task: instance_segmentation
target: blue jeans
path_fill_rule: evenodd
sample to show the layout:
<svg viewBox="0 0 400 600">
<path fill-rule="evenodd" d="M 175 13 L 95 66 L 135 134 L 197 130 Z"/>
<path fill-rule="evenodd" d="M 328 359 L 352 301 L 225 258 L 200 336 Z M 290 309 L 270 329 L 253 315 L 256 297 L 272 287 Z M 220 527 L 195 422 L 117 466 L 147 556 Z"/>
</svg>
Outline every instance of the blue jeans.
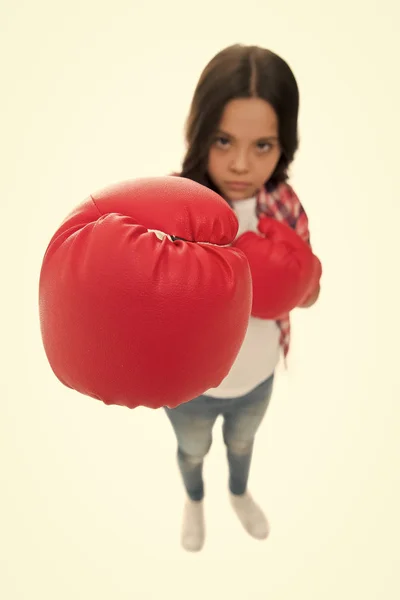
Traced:
<svg viewBox="0 0 400 600">
<path fill-rule="evenodd" d="M 212 432 L 217 416 L 223 416 L 223 439 L 226 447 L 229 470 L 229 488 L 232 494 L 241 495 L 246 492 L 252 456 L 255 436 L 267 410 L 272 392 L 274 374 L 248 394 L 239 398 L 219 399 L 203 395 L 172 409 L 164 407 L 176 435 L 178 447 L 177 454 L 179 467 L 187 493 L 192 500 L 202 500 L 204 495 L 203 467 L 204 459 L 212 446 Z"/>
</svg>

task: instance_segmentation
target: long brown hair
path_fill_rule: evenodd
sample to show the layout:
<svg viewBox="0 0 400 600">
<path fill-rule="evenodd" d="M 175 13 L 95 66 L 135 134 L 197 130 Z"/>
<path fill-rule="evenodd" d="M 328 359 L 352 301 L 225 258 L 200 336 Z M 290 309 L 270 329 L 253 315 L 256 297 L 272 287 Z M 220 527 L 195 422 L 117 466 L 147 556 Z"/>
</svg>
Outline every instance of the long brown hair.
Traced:
<svg viewBox="0 0 400 600">
<path fill-rule="evenodd" d="M 278 117 L 279 129 L 279 138 L 282 154 L 277 166 L 268 183 L 273 186 L 287 180 L 289 164 L 293 161 L 298 145 L 298 132 L 299 92 L 295 78 L 288 64 L 280 57 L 271 51 L 260 47 L 237 44 L 221 50 L 207 65 L 201 75 L 195 90 L 186 124 L 186 135 L 187 151 L 183 161 L 181 175 L 214 189 L 215 187 L 207 174 L 207 162 L 209 150 L 223 113 L 226 104 L 231 100 L 238 98 L 258 97 L 266 100 L 274 109 Z"/>
</svg>

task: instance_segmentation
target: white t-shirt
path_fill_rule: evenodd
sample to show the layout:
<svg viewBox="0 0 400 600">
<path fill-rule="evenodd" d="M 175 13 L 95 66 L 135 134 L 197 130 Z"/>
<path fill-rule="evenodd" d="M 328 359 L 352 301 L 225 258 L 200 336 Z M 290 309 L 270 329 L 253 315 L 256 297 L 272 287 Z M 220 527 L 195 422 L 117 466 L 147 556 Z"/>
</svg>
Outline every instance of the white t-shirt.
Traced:
<svg viewBox="0 0 400 600">
<path fill-rule="evenodd" d="M 281 354 L 280 345 L 280 331 L 277 322 L 250 317 L 247 332 L 242 346 L 229 374 L 217 388 L 213 388 L 204 393 L 208 396 L 219 398 L 240 397 L 250 392 L 273 373 L 279 362 Z M 256 198 L 234 202 L 233 206 L 239 221 L 239 227 L 238 236 L 248 230 L 257 232 L 258 219 L 256 215 Z"/>
</svg>

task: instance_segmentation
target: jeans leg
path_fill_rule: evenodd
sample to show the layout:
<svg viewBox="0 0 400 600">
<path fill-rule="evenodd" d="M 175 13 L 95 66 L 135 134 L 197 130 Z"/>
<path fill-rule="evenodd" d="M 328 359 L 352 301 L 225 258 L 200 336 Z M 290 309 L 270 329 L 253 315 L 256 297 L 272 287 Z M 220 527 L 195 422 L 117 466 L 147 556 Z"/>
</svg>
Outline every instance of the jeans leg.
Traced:
<svg viewBox="0 0 400 600">
<path fill-rule="evenodd" d="M 174 430 L 178 444 L 177 455 L 178 465 L 187 494 L 193 501 L 199 501 L 203 499 L 204 495 L 203 466 L 205 458 L 212 444 L 212 430 L 218 415 L 217 411 L 202 405 L 202 397 L 173 409 L 164 408 Z"/>
<path fill-rule="evenodd" d="M 199 501 L 203 499 L 205 492 L 203 475 L 204 455 L 196 456 L 190 455 L 185 452 L 179 447 L 178 448 L 177 455 L 178 465 L 187 494 L 194 501 Z"/>
<path fill-rule="evenodd" d="M 223 436 L 227 451 L 227 456 L 229 468 L 229 488 L 232 494 L 241 495 L 246 492 L 253 452 L 255 435 L 262 422 L 268 407 L 272 392 L 273 384 L 273 375 L 247 395 L 236 400 L 224 415 Z"/>
</svg>

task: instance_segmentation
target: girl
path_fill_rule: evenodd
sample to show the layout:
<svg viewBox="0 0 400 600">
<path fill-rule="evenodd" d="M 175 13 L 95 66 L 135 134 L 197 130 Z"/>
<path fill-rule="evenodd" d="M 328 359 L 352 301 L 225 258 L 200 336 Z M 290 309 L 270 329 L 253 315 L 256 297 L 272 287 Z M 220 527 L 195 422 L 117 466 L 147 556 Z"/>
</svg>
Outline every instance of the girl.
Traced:
<svg viewBox="0 0 400 600">
<path fill-rule="evenodd" d="M 292 188 L 287 184 L 288 170 L 298 146 L 297 126 L 299 105 L 298 87 L 292 71 L 284 60 L 269 50 L 253 46 L 235 45 L 220 51 L 205 68 L 196 87 L 186 127 L 187 150 L 180 175 L 198 182 L 218 192 L 236 212 L 239 222 L 239 235 L 248 230 L 257 231 L 258 217 L 263 213 L 284 221 L 309 243 L 308 223 L 305 212 Z M 258 539 L 266 539 L 269 529 L 267 519 L 247 489 L 255 435 L 265 415 L 272 393 L 275 369 L 279 361 L 281 348 L 287 355 L 289 338 L 289 316 L 278 322 L 251 318 L 245 340 L 236 361 L 229 374 L 219 387 L 174 409 L 164 408 L 177 438 L 179 467 L 187 494 L 182 527 L 182 545 L 188 551 L 198 551 L 203 547 L 205 536 L 203 505 L 204 492 L 203 461 L 211 446 L 213 426 L 218 416 L 223 416 L 223 437 L 226 447 L 229 470 L 229 488 L 231 503 L 241 523 L 250 535 Z M 310 306 L 318 299 L 318 288 L 303 306 Z"/>
</svg>

